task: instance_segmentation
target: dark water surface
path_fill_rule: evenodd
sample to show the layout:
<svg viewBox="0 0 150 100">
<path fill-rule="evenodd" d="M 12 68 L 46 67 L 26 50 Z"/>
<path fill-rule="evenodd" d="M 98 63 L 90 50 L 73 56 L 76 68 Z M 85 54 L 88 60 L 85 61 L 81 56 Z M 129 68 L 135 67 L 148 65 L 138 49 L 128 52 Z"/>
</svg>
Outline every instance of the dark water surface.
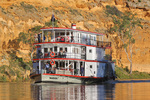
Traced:
<svg viewBox="0 0 150 100">
<path fill-rule="evenodd" d="M 90 85 L 72 84 L 64 84 L 46 83 L 39 83 L 35 84 L 27 82 L 28 83 L 0 83 L 0 100 L 150 100 L 150 80 L 132 80 L 128 81 L 115 81 L 103 84 L 94 85 Z"/>
</svg>

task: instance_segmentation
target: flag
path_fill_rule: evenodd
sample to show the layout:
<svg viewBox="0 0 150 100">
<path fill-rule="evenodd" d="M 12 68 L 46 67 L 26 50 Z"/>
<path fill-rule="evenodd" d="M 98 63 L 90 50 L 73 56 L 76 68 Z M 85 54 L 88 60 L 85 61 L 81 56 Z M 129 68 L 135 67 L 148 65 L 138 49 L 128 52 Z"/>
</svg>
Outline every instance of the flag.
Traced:
<svg viewBox="0 0 150 100">
<path fill-rule="evenodd" d="M 53 13 L 51 20 L 53 22 L 55 22 L 55 18 Z"/>
</svg>

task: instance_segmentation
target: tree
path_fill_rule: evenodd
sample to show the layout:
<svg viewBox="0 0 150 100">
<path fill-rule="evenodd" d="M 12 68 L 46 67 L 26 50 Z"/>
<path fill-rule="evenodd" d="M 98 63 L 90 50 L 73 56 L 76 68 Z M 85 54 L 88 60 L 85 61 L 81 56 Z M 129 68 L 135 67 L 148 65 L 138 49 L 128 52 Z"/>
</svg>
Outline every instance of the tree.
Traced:
<svg viewBox="0 0 150 100">
<path fill-rule="evenodd" d="M 133 52 L 133 48 L 135 41 L 134 37 L 133 37 L 135 33 L 136 28 L 139 26 L 142 28 L 142 26 L 139 19 L 134 16 L 137 14 L 133 14 L 130 12 L 121 12 L 115 7 L 106 6 L 106 14 L 113 19 L 113 21 L 114 25 L 109 28 L 108 31 L 111 34 L 117 34 L 117 36 L 122 43 L 122 46 L 127 56 L 127 58 L 130 63 L 130 74 L 132 74 L 132 62 Z"/>
</svg>

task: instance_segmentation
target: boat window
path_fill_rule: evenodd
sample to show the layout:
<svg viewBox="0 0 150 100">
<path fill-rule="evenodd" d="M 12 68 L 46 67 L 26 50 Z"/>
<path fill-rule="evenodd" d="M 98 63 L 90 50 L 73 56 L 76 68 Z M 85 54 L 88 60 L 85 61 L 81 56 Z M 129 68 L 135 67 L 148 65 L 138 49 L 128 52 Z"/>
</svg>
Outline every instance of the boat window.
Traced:
<svg viewBox="0 0 150 100">
<path fill-rule="evenodd" d="M 54 48 L 50 48 L 50 51 L 54 51 L 52 49 Z"/>
<path fill-rule="evenodd" d="M 64 49 L 62 48 L 60 48 L 60 51 Z"/>
<path fill-rule="evenodd" d="M 92 65 L 90 65 L 90 68 L 92 68 Z"/>
<path fill-rule="evenodd" d="M 89 53 L 92 53 L 92 49 L 89 49 Z"/>
<path fill-rule="evenodd" d="M 75 51 L 73 52 L 77 54 L 78 52 L 78 48 L 74 48 Z"/>
<path fill-rule="evenodd" d="M 57 52 L 57 46 L 54 47 L 54 52 Z"/>
<path fill-rule="evenodd" d="M 67 35 L 69 35 L 69 32 L 67 32 Z"/>
<path fill-rule="evenodd" d="M 82 47 L 81 50 L 81 51 L 84 55 L 85 51 L 85 47 Z"/>
<path fill-rule="evenodd" d="M 74 48 L 74 53 L 76 53 L 76 48 Z"/>
<path fill-rule="evenodd" d="M 65 49 L 66 53 L 67 51 L 67 46 Z"/>
<path fill-rule="evenodd" d="M 72 48 L 72 53 L 75 53 L 75 48 Z"/>
<path fill-rule="evenodd" d="M 61 33 L 61 36 L 64 36 L 65 34 L 66 33 Z"/>
<path fill-rule="evenodd" d="M 48 48 L 44 48 L 44 53 L 48 52 Z"/>
</svg>

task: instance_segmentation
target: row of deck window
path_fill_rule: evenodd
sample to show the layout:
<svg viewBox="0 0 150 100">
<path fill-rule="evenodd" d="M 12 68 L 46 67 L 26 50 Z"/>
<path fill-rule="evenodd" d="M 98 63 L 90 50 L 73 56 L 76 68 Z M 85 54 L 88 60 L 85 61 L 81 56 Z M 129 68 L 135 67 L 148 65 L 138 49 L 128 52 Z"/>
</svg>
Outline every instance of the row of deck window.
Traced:
<svg viewBox="0 0 150 100">
<path fill-rule="evenodd" d="M 72 48 L 68 47 L 59 47 L 55 46 L 52 48 L 44 48 L 44 53 L 48 53 L 49 51 L 53 52 L 57 52 L 56 53 L 61 51 L 65 51 L 67 53 L 82 54 L 80 53 L 85 54 L 85 48 L 83 47 L 84 48 L 74 47 Z M 68 48 L 71 49 L 72 49 L 72 51 L 68 51 Z M 91 51 L 90 50 L 90 52 L 91 52 Z"/>
<path fill-rule="evenodd" d="M 72 58 L 85 59 L 85 47 L 79 48 L 81 47 L 71 47 L 73 48 L 69 47 L 61 47 L 53 46 L 55 47 L 48 48 L 44 48 L 44 52 L 43 52 L 40 50 L 37 51 L 37 58 L 45 58 L 49 57 L 47 58 L 51 57 L 51 53 L 56 56 L 53 58 Z"/>
</svg>

